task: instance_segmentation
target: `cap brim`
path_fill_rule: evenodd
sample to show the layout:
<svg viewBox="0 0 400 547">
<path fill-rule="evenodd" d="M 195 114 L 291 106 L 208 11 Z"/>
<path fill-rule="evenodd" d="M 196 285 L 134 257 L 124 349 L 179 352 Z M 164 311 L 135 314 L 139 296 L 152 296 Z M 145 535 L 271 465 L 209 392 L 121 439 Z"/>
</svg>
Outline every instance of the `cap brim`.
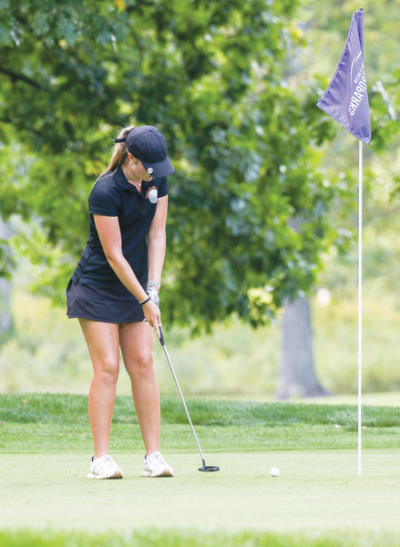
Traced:
<svg viewBox="0 0 400 547">
<path fill-rule="evenodd" d="M 166 176 L 171 174 L 175 171 L 168 157 L 167 157 L 161 162 L 154 163 L 150 163 L 143 161 L 141 162 L 147 171 L 150 167 L 153 171 L 149 173 L 154 178 L 158 178 Z"/>
</svg>

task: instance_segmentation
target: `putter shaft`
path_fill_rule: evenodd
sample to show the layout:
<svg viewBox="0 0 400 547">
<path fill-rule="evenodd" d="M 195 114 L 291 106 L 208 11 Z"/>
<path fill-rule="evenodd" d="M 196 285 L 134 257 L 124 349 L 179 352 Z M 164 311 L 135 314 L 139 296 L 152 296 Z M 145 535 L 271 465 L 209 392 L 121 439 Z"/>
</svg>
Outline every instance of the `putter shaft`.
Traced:
<svg viewBox="0 0 400 547">
<path fill-rule="evenodd" d="M 169 364 L 170 369 L 176 384 L 179 393 L 189 422 L 196 442 L 198 447 L 199 452 L 203 463 L 203 467 L 206 467 L 205 460 L 193 425 L 186 404 L 176 376 L 165 344 L 164 338 L 160 326 L 160 342 L 163 348 Z"/>
</svg>

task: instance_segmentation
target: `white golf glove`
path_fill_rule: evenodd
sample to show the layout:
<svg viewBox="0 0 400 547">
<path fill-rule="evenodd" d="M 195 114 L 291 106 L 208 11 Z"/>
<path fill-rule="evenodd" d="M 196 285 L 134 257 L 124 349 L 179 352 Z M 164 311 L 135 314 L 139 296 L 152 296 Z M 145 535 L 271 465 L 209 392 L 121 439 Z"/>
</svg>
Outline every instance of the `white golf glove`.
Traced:
<svg viewBox="0 0 400 547">
<path fill-rule="evenodd" d="M 159 291 L 155 288 L 149 288 L 147 291 L 147 293 L 150 297 L 154 304 L 158 307 L 159 307 Z"/>
</svg>

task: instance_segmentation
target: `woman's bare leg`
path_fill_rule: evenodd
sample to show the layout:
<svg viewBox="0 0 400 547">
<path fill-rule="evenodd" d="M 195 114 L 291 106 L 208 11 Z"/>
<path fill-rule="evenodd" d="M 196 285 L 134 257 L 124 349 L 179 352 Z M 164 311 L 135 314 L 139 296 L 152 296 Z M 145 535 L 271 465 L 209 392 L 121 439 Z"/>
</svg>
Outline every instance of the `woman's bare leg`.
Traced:
<svg viewBox="0 0 400 547">
<path fill-rule="evenodd" d="M 109 440 L 113 410 L 115 401 L 116 388 L 119 371 L 119 324 L 106 323 L 79 318 L 79 322 L 86 340 L 93 365 L 94 374 L 89 393 L 89 419 L 94 445 L 94 459 L 109 453 Z"/>
<path fill-rule="evenodd" d="M 146 322 L 120 323 L 120 342 L 124 363 L 131 380 L 133 399 L 147 454 L 159 450 L 160 438 L 160 404 L 159 391 L 155 372 L 152 353 L 153 345 L 153 328 Z"/>
</svg>

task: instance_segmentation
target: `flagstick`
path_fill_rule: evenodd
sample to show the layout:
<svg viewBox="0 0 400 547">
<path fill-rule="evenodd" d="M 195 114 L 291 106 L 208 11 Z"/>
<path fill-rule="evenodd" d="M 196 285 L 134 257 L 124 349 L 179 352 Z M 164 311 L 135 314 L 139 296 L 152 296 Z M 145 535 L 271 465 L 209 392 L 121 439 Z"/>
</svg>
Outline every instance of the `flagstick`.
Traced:
<svg viewBox="0 0 400 547">
<path fill-rule="evenodd" d="M 359 280 L 358 303 L 358 475 L 361 475 L 361 439 L 362 423 L 361 390 L 362 368 L 362 192 L 362 153 L 363 155 L 362 141 L 359 139 L 359 274 L 358 272 Z"/>
</svg>

